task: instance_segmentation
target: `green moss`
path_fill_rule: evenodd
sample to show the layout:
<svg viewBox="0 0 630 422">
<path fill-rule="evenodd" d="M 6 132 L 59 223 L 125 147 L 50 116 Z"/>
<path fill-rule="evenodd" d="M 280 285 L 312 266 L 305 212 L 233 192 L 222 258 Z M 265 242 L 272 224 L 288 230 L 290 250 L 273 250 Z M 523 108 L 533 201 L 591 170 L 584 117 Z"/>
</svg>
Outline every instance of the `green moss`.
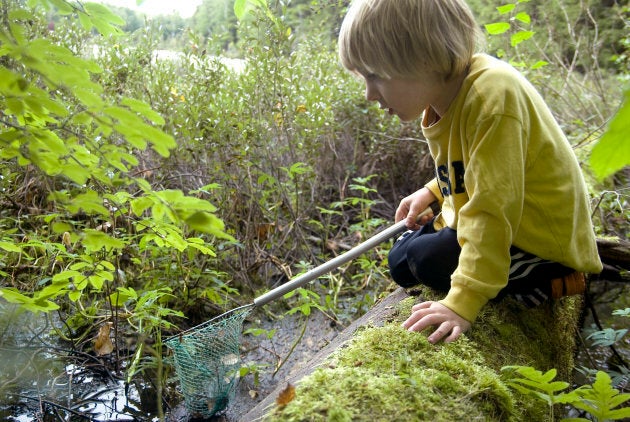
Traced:
<svg viewBox="0 0 630 422">
<path fill-rule="evenodd" d="M 300 382 L 293 401 L 281 409 L 274 409 L 268 416 L 270 420 L 287 421 L 335 421 L 380 420 L 395 421 L 425 420 L 436 421 L 469 420 L 500 421 L 548 421 L 549 410 L 544 403 L 520 395 L 510 390 L 500 378 L 500 368 L 508 364 L 527 365 L 543 370 L 555 367 L 566 381 L 573 365 L 574 338 L 581 304 L 578 298 L 566 299 L 534 309 L 525 309 L 509 300 L 487 306 L 470 332 L 454 343 L 431 345 L 424 334 L 406 332 L 400 325 L 417 299 L 412 297 L 399 303 L 397 316 L 382 327 L 368 327 L 358 332 L 349 344 L 332 355 L 325 365 Z M 431 291 L 424 291 L 421 296 L 436 299 Z"/>
</svg>

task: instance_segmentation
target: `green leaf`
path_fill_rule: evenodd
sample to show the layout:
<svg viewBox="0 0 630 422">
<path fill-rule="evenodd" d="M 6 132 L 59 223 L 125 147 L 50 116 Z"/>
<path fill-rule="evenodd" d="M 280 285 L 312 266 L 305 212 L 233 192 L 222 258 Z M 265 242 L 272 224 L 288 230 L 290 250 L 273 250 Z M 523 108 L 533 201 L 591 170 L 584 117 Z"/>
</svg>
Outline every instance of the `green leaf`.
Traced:
<svg viewBox="0 0 630 422">
<path fill-rule="evenodd" d="M 0 249 L 2 249 L 8 252 L 13 252 L 20 253 L 22 252 L 22 248 L 13 243 L 4 241 L 0 241 Z"/>
<path fill-rule="evenodd" d="M 31 298 L 20 293 L 17 289 L 11 288 L 0 288 L 0 297 L 3 297 L 7 301 L 11 303 L 21 304 L 31 302 L 32 300 Z"/>
<path fill-rule="evenodd" d="M 113 35 L 119 35 L 123 33 L 119 26 L 124 25 L 125 21 L 120 17 L 113 13 L 104 5 L 97 3 L 84 3 L 84 7 L 89 17 L 90 22 L 101 34 L 106 36 Z"/>
<path fill-rule="evenodd" d="M 617 309 L 612 312 L 612 315 L 630 317 L 630 308 L 627 308 L 623 309 Z"/>
<path fill-rule="evenodd" d="M 29 82 L 25 79 L 23 75 L 19 75 L 5 68 L 0 67 L 0 91 L 5 95 L 21 95 L 26 92 L 29 85 Z"/>
<path fill-rule="evenodd" d="M 122 249 L 127 245 L 124 241 L 114 238 L 101 231 L 90 229 L 85 229 L 82 240 L 83 245 L 88 252 L 97 252 L 104 248 L 105 250 L 109 251 L 113 249 Z"/>
<path fill-rule="evenodd" d="M 51 227 L 54 233 L 60 234 L 66 232 L 71 232 L 73 228 L 74 227 L 70 224 L 65 222 L 56 222 L 52 223 Z"/>
<path fill-rule="evenodd" d="M 70 163 L 65 163 L 63 167 L 60 171 L 62 174 L 72 181 L 80 185 L 85 184 L 90 177 L 94 175 L 92 170 L 84 167 L 75 162 L 68 162 Z"/>
<path fill-rule="evenodd" d="M 155 201 L 151 198 L 147 196 L 143 196 L 138 198 L 134 199 L 130 202 L 132 212 L 139 217 L 143 215 L 143 213 L 154 205 Z"/>
<path fill-rule="evenodd" d="M 531 23 L 531 19 L 530 15 L 525 12 L 518 12 L 513 18 L 524 23 L 529 24 Z"/>
<path fill-rule="evenodd" d="M 112 293 L 109 298 L 110 301 L 114 306 L 119 307 L 123 306 L 127 301 L 132 300 L 137 300 L 138 296 L 137 292 L 132 288 L 122 287 L 118 287 L 116 292 Z"/>
<path fill-rule="evenodd" d="M 492 23 L 484 25 L 487 32 L 491 35 L 496 35 L 501 34 L 507 32 L 510 28 L 510 24 L 507 22 L 495 22 L 497 23 Z"/>
<path fill-rule="evenodd" d="M 609 375 L 602 371 L 598 371 L 596 375 L 596 379 L 592 386 L 585 385 L 575 390 L 580 397 L 581 401 L 573 403 L 574 407 L 587 411 L 598 420 L 612 420 L 621 419 L 630 416 L 630 408 L 614 409 L 630 399 L 630 394 L 626 393 L 621 394 L 618 390 L 614 389 Z"/>
<path fill-rule="evenodd" d="M 199 211 L 201 212 L 196 212 L 185 220 L 186 224 L 192 229 L 203 233 L 210 234 L 222 239 L 233 240 L 235 239 L 233 237 L 224 232 L 224 224 L 222 220 L 210 213 Z"/>
<path fill-rule="evenodd" d="M 146 137 L 149 141 L 155 151 L 159 154 L 164 157 L 168 157 L 170 154 L 170 150 L 178 146 L 173 137 L 154 127 L 147 125 L 143 129 Z"/>
<path fill-rule="evenodd" d="M 209 247 L 205 245 L 203 239 L 197 238 L 189 238 L 185 240 L 187 240 L 189 248 L 192 248 L 198 250 L 202 253 L 206 255 L 212 256 L 216 256 L 216 253 Z"/>
<path fill-rule="evenodd" d="M 267 0 L 235 0 L 234 7 L 234 11 L 235 15 L 240 22 L 247 12 L 253 8 L 261 8 L 265 10 L 268 10 Z"/>
<path fill-rule="evenodd" d="M 78 300 L 82 295 L 82 291 L 80 290 L 73 290 L 68 293 L 68 298 L 73 302 L 77 302 Z"/>
<path fill-rule="evenodd" d="M 89 284 L 93 286 L 95 290 L 100 291 L 102 290 L 102 287 L 104 283 L 107 279 L 105 277 L 104 278 L 102 273 L 98 273 L 100 274 L 94 274 L 89 276 L 88 279 Z"/>
<path fill-rule="evenodd" d="M 67 15 L 72 14 L 74 10 L 72 6 L 66 1 L 62 0 L 49 0 L 51 4 L 53 4 L 57 10 L 61 15 Z"/>
<path fill-rule="evenodd" d="M 535 70 L 546 66 L 549 65 L 549 62 L 545 61 L 537 61 L 537 62 L 533 64 L 530 68 L 530 69 Z"/>
<path fill-rule="evenodd" d="M 620 109 L 609 123 L 607 130 L 598 142 L 593 148 L 589 160 L 590 165 L 595 175 L 600 181 L 625 167 L 630 164 L 630 137 L 627 136 L 630 131 L 630 89 L 625 91 L 625 98 Z"/>
<path fill-rule="evenodd" d="M 8 302 L 18 304 L 24 309 L 35 313 L 40 312 L 47 312 L 59 309 L 58 305 L 51 301 L 46 299 L 39 299 L 31 298 L 20 293 L 16 289 L 10 288 L 0 288 L 0 297 L 2 297 Z"/>
<path fill-rule="evenodd" d="M 512 11 L 516 6 L 516 4 L 508 4 L 504 5 L 496 7 L 500 14 L 506 14 Z"/>
<path fill-rule="evenodd" d="M 69 201 L 66 205 L 67 210 L 74 214 L 78 214 L 81 210 L 87 214 L 95 214 L 109 217 L 110 214 L 108 209 L 103 204 L 103 199 L 98 194 L 98 193 L 92 190 L 87 190 L 86 192 L 78 195 Z"/>
<path fill-rule="evenodd" d="M 522 42 L 527 40 L 531 38 L 535 33 L 534 31 L 519 31 L 511 36 L 511 43 L 512 47 L 516 46 Z"/>
<path fill-rule="evenodd" d="M 593 339 L 593 346 L 609 346 L 613 345 L 623 338 L 628 331 L 628 329 L 622 329 L 616 330 L 612 328 L 607 328 L 602 330 L 594 332 L 587 337 L 587 339 Z"/>
<path fill-rule="evenodd" d="M 55 274 L 52 278 L 53 283 L 58 283 L 64 281 L 66 281 L 72 278 L 79 278 L 84 276 L 81 272 L 74 270 L 65 270 L 60 273 Z"/>
<path fill-rule="evenodd" d="M 247 0 L 235 0 L 234 5 L 234 11 L 235 15 L 239 21 L 242 20 L 246 10 L 246 6 Z"/>
<path fill-rule="evenodd" d="M 115 265 L 108 261 L 105 261 L 103 260 L 98 263 L 98 266 L 104 268 L 104 269 L 112 272 L 116 269 Z M 113 281 L 113 278 L 108 278 L 108 280 Z"/>
<path fill-rule="evenodd" d="M 152 122 L 159 125 L 163 125 L 165 122 L 163 117 L 158 113 L 152 109 L 150 105 L 142 101 L 126 97 L 120 103 L 128 107 L 135 112 L 141 115 Z"/>
</svg>

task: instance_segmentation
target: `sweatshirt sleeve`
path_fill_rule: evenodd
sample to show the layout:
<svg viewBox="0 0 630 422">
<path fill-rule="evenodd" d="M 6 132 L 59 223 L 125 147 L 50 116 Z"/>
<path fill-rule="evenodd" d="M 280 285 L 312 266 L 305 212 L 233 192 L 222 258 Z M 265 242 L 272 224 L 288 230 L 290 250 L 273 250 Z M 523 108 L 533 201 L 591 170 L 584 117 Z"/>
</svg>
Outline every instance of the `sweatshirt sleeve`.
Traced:
<svg viewBox="0 0 630 422">
<path fill-rule="evenodd" d="M 444 198 L 441 191 L 436 178 L 434 178 L 426 184 L 425 185 L 426 188 L 436 197 L 439 204 L 441 206 L 444 200 Z"/>
<path fill-rule="evenodd" d="M 521 218 L 524 199 L 525 167 L 527 150 L 526 143 L 527 137 L 519 120 L 508 115 L 492 115 L 483 121 L 475 123 L 475 127 L 471 129 L 469 138 L 462 141 L 470 156 L 466 166 L 464 180 L 469 200 L 459 211 L 457 233 L 459 243 L 462 248 L 457 269 L 452 275 L 451 288 L 442 303 L 469 321 L 473 321 L 483 306 L 507 285 L 510 262 L 510 248 Z"/>
</svg>

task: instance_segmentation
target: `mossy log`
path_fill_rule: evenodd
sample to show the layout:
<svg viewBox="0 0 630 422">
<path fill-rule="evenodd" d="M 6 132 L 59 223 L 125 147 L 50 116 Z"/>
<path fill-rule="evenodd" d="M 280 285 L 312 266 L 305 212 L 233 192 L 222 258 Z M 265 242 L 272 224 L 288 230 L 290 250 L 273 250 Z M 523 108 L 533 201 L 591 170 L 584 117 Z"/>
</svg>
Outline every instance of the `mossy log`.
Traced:
<svg viewBox="0 0 630 422">
<path fill-rule="evenodd" d="M 630 271 L 630 242 L 617 238 L 598 238 L 597 241 L 598 252 L 601 260 L 605 263 L 612 266 L 617 266 Z"/>
<path fill-rule="evenodd" d="M 628 273 L 630 270 L 630 242 L 617 238 L 598 238 L 597 241 L 598 252 L 601 260 L 604 266 L 604 269 L 599 278 L 606 280 L 626 282 L 630 281 L 630 277 Z"/>
<path fill-rule="evenodd" d="M 454 343 L 431 345 L 424 334 L 408 332 L 400 327 L 414 303 L 426 299 L 437 299 L 431 291 L 424 289 L 408 292 L 399 288 L 373 308 L 370 312 L 350 326 L 316 356 L 307 367 L 301 368 L 240 420 L 245 421 L 263 420 L 276 421 L 443 421 L 466 420 L 503 421 L 546 421 L 550 419 L 550 409 L 542 402 L 520 395 L 509 388 L 501 376 L 501 367 L 508 365 L 526 365 L 544 371 L 554 368 L 558 371 L 558 380 L 570 381 L 582 304 L 581 296 L 570 297 L 529 309 L 510 299 L 487 305 L 470 331 Z M 296 386 L 295 398 L 283 407 L 277 404 L 277 397 L 288 384 Z"/>
</svg>

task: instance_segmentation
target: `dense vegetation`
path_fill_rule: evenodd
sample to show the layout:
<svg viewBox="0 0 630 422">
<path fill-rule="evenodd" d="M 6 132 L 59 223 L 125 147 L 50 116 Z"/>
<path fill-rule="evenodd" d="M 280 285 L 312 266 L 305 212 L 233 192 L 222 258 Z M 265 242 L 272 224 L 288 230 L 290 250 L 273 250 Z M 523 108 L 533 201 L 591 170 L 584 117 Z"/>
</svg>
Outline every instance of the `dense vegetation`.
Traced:
<svg viewBox="0 0 630 422">
<path fill-rule="evenodd" d="M 346 6 L 346 1 L 245 2 L 251 9 L 237 22 L 231 0 L 206 0 L 192 18 L 168 17 L 149 19 L 121 10 L 118 16 L 99 4 L 46 0 L 35 1 L 3 0 L 0 4 L 0 250 L 0 312 L 10 314 L 13 303 L 23 310 L 54 315 L 53 331 L 75 351 L 106 354 L 114 350 L 116 369 L 129 381 L 142 374 L 154 382 L 159 397 L 168 377 L 162 365 L 162 337 L 176 331 L 174 324 L 184 329 L 240 304 L 296 274 L 335 255 L 388 222 L 399 199 L 414 190 L 434 172 L 417 127 L 386 118 L 362 97 L 362 83 L 341 69 L 336 58 L 335 33 Z M 590 177 L 588 155 L 620 105 L 629 64 L 627 2 L 557 1 L 559 7 L 545 7 L 543 2 L 519 2 L 498 11 L 496 1 L 471 1 L 482 23 L 502 23 L 504 31 L 490 30 L 488 50 L 516 64 L 541 89 L 572 142 L 591 184 L 598 234 L 624 238 L 628 235 L 627 172 L 622 170 L 603 180 Z M 365 311 L 388 282 L 383 249 L 374 251 L 314 288 L 315 295 L 299 295 L 278 306 L 294 308 L 318 306 L 343 322 Z M 114 332 L 112 349 L 91 340 L 106 327 Z M 0 373 L 0 391 L 16 383 L 13 375 Z M 178 50 L 167 59 L 156 50 Z"/>
</svg>

